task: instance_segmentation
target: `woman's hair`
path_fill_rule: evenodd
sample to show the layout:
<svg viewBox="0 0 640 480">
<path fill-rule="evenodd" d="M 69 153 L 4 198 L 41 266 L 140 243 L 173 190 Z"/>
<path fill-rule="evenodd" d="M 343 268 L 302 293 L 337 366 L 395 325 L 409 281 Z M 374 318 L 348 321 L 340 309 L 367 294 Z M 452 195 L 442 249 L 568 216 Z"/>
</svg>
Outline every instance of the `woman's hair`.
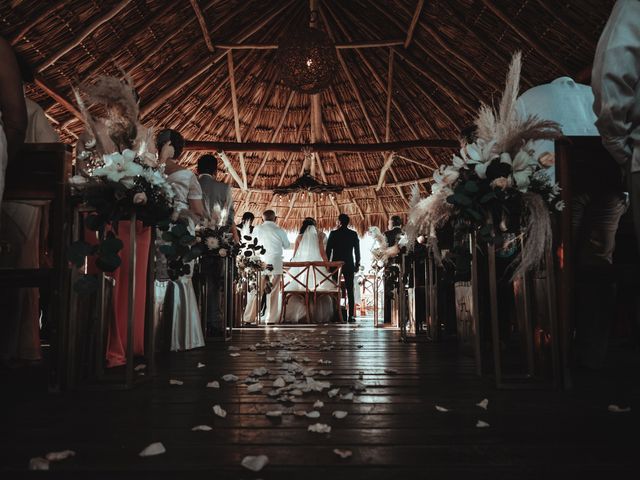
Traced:
<svg viewBox="0 0 640 480">
<path fill-rule="evenodd" d="M 310 217 L 306 217 L 303 222 L 300 231 L 300 235 L 303 235 L 308 227 L 311 226 L 316 226 L 316 222 L 314 218 Z"/>
<path fill-rule="evenodd" d="M 157 151 L 160 152 L 164 143 L 169 142 L 174 148 L 174 159 L 179 158 L 184 148 L 185 141 L 181 134 L 175 130 L 169 129 L 164 129 L 159 132 L 156 137 L 156 143 Z"/>
</svg>

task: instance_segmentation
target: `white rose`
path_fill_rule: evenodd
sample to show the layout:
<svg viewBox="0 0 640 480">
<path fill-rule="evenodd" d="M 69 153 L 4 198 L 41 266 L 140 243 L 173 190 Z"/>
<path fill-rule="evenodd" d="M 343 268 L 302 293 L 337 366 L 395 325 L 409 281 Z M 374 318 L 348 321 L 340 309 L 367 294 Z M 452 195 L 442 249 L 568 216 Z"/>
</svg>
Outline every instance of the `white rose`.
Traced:
<svg viewBox="0 0 640 480">
<path fill-rule="evenodd" d="M 501 177 L 497 178 L 491 182 L 491 187 L 503 189 L 503 190 L 512 186 L 512 182 L 511 179 L 504 177 Z"/>
<path fill-rule="evenodd" d="M 217 238 L 213 237 L 208 237 L 206 240 L 206 244 L 208 249 L 211 250 L 215 249 L 219 247 L 219 242 Z"/>
<path fill-rule="evenodd" d="M 219 253 L 220 257 L 226 257 L 228 252 L 227 251 L 227 250 L 223 248 L 219 250 Z"/>
</svg>

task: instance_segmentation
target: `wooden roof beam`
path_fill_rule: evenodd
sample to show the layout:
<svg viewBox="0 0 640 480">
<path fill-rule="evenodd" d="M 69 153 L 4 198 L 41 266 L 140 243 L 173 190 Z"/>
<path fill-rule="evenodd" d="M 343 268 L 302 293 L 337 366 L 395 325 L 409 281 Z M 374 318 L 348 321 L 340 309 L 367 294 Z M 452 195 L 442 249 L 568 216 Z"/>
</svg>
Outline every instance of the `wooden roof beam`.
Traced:
<svg viewBox="0 0 640 480">
<path fill-rule="evenodd" d="M 289 152 L 302 153 L 303 149 L 308 148 L 313 152 L 329 152 L 344 153 L 398 151 L 408 149 L 419 148 L 442 149 L 458 149 L 460 145 L 457 140 L 449 139 L 423 139 L 419 140 L 406 140 L 391 142 L 367 143 L 315 143 L 311 144 L 297 143 L 237 142 L 213 141 L 200 141 L 186 140 L 185 145 L 185 151 L 201 151 L 224 150 L 228 152 Z"/>
<path fill-rule="evenodd" d="M 388 40 L 368 40 L 338 43 L 335 44 L 335 48 L 339 50 L 352 49 L 381 48 L 393 46 L 402 46 L 405 41 L 398 39 L 392 39 Z M 274 50 L 278 48 L 278 43 L 263 43 L 255 42 L 253 43 L 217 43 L 213 46 L 218 49 L 228 49 L 237 50 L 247 49 L 268 50 Z"/>
<path fill-rule="evenodd" d="M 229 74 L 229 78 L 231 89 L 232 108 L 233 110 L 236 139 L 238 142 L 242 142 L 242 139 L 239 120 L 239 111 L 237 97 L 232 51 L 227 51 L 227 62 Z M 239 152 L 241 172 L 244 190 L 248 187 L 247 180 L 247 175 L 244 156 L 244 152 Z"/>
<path fill-rule="evenodd" d="M 110 10 L 100 15 L 79 33 L 73 40 L 51 57 L 40 64 L 37 68 L 37 72 L 41 72 L 54 64 L 80 44 L 101 26 L 113 18 L 131 3 L 132 0 L 122 0 Z"/>
<path fill-rule="evenodd" d="M 405 49 L 409 48 L 412 40 L 415 28 L 417 24 L 424 5 L 424 0 L 418 0 L 416 7 L 414 11 L 412 19 L 407 31 L 407 35 L 405 41 L 403 45 Z"/>
<path fill-rule="evenodd" d="M 19 41 L 32 29 L 37 25 L 46 19 L 51 17 L 68 5 L 68 1 L 60 1 L 50 8 L 46 9 L 38 16 L 31 21 L 24 25 L 22 29 L 16 34 L 11 38 L 10 43 L 13 47 Z"/>
<path fill-rule="evenodd" d="M 202 33 L 203 38 L 209 52 L 212 53 L 214 52 L 214 48 L 205 18 L 203 12 L 200 7 L 197 0 L 190 0 L 191 5 L 193 9 Z"/>
<path fill-rule="evenodd" d="M 382 188 L 389 188 L 393 189 L 401 187 L 409 187 L 415 184 L 428 184 L 432 182 L 432 177 L 430 176 L 405 181 L 389 182 Z M 360 185 L 345 187 L 342 192 L 348 192 L 357 191 L 365 189 L 375 189 L 376 185 L 367 184 L 365 185 Z M 266 188 L 250 188 L 245 192 L 264 193 L 271 193 L 274 189 Z M 379 195 L 375 192 L 374 190 L 374 195 Z"/>
<path fill-rule="evenodd" d="M 144 117 L 180 90 L 204 73 L 216 63 L 226 56 L 226 52 L 222 52 L 203 62 L 194 66 L 186 72 L 183 80 L 174 84 L 174 85 L 159 93 L 159 95 L 141 109 L 141 117 Z M 283 11 L 296 1 L 290 0 L 279 5 L 266 15 L 258 22 L 249 27 L 239 36 L 238 41 L 242 42 L 267 25 Z"/>
<path fill-rule="evenodd" d="M 554 65 L 558 69 L 558 73 L 563 74 L 569 74 L 565 66 L 554 58 L 553 53 L 535 39 L 524 31 L 523 27 L 517 27 L 511 18 L 490 0 L 480 0 L 483 5 L 506 25 L 527 44 L 535 50 L 546 61 Z"/>
</svg>

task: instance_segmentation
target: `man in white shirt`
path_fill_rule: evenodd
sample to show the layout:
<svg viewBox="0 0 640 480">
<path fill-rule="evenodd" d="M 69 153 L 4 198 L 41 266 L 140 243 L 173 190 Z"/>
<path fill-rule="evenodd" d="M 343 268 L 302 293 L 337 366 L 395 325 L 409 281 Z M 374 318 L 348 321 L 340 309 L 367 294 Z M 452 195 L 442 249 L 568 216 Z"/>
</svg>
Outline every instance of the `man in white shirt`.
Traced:
<svg viewBox="0 0 640 480">
<path fill-rule="evenodd" d="M 274 210 L 268 210 L 263 213 L 263 223 L 255 228 L 253 234 L 266 251 L 262 258 L 264 262 L 273 266 L 272 275 L 272 287 L 271 292 L 267 294 L 266 311 L 264 317 L 264 321 L 268 324 L 279 322 L 280 316 L 281 305 L 280 284 L 282 279 L 283 265 L 283 251 L 291 246 L 285 231 L 280 228 L 276 223 L 277 218 Z M 252 323 L 256 317 L 256 311 L 258 304 L 255 291 L 249 293 L 247 304 L 244 315 L 244 321 L 247 323 Z"/>
</svg>

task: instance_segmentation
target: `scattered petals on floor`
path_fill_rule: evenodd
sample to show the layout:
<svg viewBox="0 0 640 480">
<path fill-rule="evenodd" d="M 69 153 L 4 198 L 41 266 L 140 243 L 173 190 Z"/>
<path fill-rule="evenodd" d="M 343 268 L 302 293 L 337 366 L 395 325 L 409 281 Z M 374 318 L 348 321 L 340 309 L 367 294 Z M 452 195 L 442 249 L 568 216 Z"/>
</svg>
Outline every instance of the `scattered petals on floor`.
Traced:
<svg viewBox="0 0 640 480">
<path fill-rule="evenodd" d="M 309 432 L 320 433 L 330 433 L 332 429 L 332 427 L 326 424 L 316 423 L 317 424 L 310 425 L 308 426 L 308 430 Z"/>
<path fill-rule="evenodd" d="M 211 431 L 212 429 L 213 428 L 207 425 L 197 425 L 192 428 L 192 431 Z"/>
<path fill-rule="evenodd" d="M 476 427 L 479 428 L 486 428 L 490 426 L 489 423 L 486 422 L 481 420 L 478 420 L 476 424 Z"/>
<path fill-rule="evenodd" d="M 486 399 L 484 399 L 475 405 L 485 410 L 487 410 L 489 402 L 489 400 L 485 398 Z"/>
<path fill-rule="evenodd" d="M 446 408 L 439 405 L 436 405 L 435 408 L 437 411 L 442 412 L 449 412 L 450 410 Z"/>
<path fill-rule="evenodd" d="M 225 418 L 227 415 L 227 411 L 220 407 L 220 405 L 215 405 L 213 408 L 213 410 L 214 414 L 222 418 Z"/>
</svg>

